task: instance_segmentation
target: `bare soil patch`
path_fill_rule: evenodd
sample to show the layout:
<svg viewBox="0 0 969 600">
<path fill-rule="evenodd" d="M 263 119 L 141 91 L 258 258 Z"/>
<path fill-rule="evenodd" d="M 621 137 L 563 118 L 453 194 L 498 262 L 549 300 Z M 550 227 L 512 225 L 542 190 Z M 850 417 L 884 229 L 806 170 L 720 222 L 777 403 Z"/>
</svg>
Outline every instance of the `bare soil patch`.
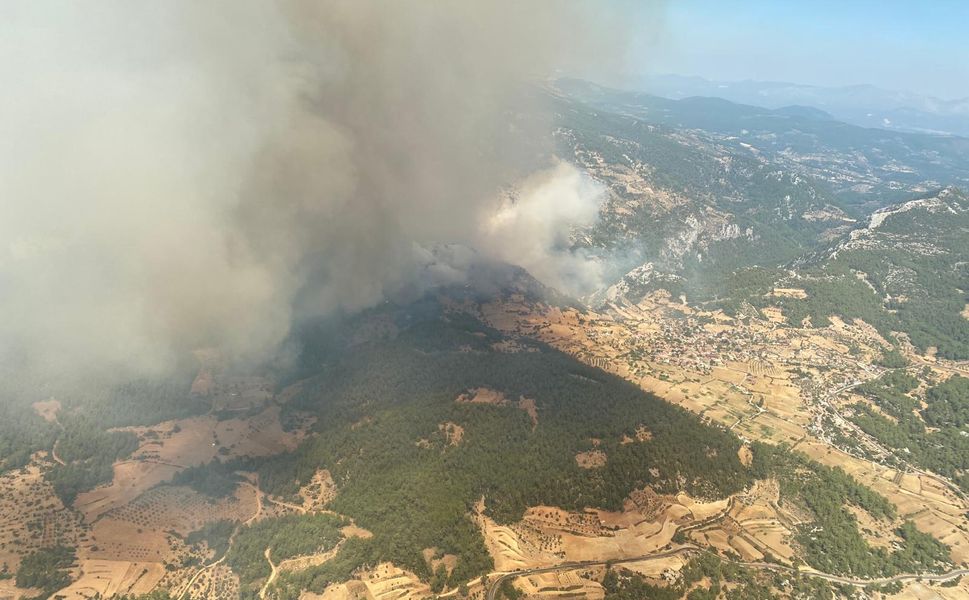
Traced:
<svg viewBox="0 0 969 600">
<path fill-rule="evenodd" d="M 373 538 L 373 532 L 355 525 L 348 525 L 341 528 L 341 532 L 346 538 L 355 537 L 365 539 Z"/>
<path fill-rule="evenodd" d="M 851 504 L 847 504 L 846 508 L 855 518 L 862 535 L 870 545 L 891 550 L 894 543 L 902 541 L 895 532 L 895 524 L 886 520 L 879 520 L 875 519 L 867 512 Z"/>
<path fill-rule="evenodd" d="M 752 452 L 749 446 L 745 444 L 740 447 L 737 452 L 738 458 L 743 465 L 747 467 L 751 466 L 753 458 Z"/>
<path fill-rule="evenodd" d="M 488 388 L 480 387 L 482 388 L 474 388 L 458 396 L 455 401 L 460 404 L 483 404 L 499 406 L 507 406 L 512 403 L 502 392 Z M 538 426 L 538 415 L 537 406 L 535 400 L 521 396 L 516 404 L 517 408 L 525 412 L 529 417 L 531 421 L 533 430 Z"/>
<path fill-rule="evenodd" d="M 460 444 L 464 435 L 464 428 L 456 423 L 450 422 L 444 422 L 437 425 L 440 432 L 445 438 L 447 446 L 456 446 Z"/>
<path fill-rule="evenodd" d="M 770 294 L 772 297 L 779 297 L 801 299 L 807 299 L 807 294 L 805 290 L 800 288 L 774 288 Z"/>
<path fill-rule="evenodd" d="M 316 471 L 308 484 L 304 486 L 300 489 L 299 494 L 303 499 L 303 508 L 307 511 L 322 510 L 337 494 L 337 487 L 329 470 L 323 469 Z"/>
<path fill-rule="evenodd" d="M 31 407 L 47 422 L 57 422 L 57 415 L 61 408 L 61 403 L 55 399 L 50 399 L 50 400 L 34 402 Z"/>
<path fill-rule="evenodd" d="M 534 399 L 528 398 L 521 396 L 517 405 L 519 409 L 525 411 L 528 415 L 531 421 L 533 430 L 538 426 L 538 416 L 536 403 Z"/>
<path fill-rule="evenodd" d="M 503 406 L 510 403 L 503 393 L 489 388 L 479 387 L 481 388 L 474 388 L 458 396 L 456 402 L 460 404 L 483 404 Z"/>
<path fill-rule="evenodd" d="M 422 555 L 425 561 L 432 572 L 436 572 L 439 566 L 443 565 L 449 576 L 457 565 L 458 557 L 452 554 L 442 554 L 437 547 L 429 547 L 422 550 Z"/>
<path fill-rule="evenodd" d="M 586 469 L 600 468 L 606 465 L 607 460 L 607 456 L 605 452 L 601 450 L 597 449 L 579 453 L 575 455 L 575 459 L 579 467 Z"/>
</svg>

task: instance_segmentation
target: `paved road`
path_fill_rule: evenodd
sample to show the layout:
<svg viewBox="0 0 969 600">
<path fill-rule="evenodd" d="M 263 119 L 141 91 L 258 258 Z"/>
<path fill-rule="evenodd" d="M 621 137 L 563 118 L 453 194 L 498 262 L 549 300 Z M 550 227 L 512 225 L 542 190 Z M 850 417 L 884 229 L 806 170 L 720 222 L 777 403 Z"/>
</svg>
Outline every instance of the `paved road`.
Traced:
<svg viewBox="0 0 969 600">
<path fill-rule="evenodd" d="M 857 440 L 878 458 L 877 464 L 887 469 L 899 469 L 882 463 L 880 459 L 889 456 L 901 463 L 906 472 L 923 476 L 934 480 L 950 491 L 959 499 L 965 502 L 968 497 L 961 488 L 944 476 L 918 467 L 912 464 L 893 450 L 885 446 L 872 436 L 862 430 L 858 425 L 842 416 L 835 408 L 830 401 L 844 392 L 858 387 L 876 379 L 891 369 L 879 373 L 871 379 L 852 382 L 827 393 L 818 400 L 830 416 L 841 425 L 851 431 Z M 829 439 L 820 424 L 820 420 L 816 420 L 818 427 L 822 434 L 822 440 L 829 445 L 861 460 L 876 462 L 870 458 L 856 454 L 848 448 L 840 448 Z"/>
<path fill-rule="evenodd" d="M 930 582 L 946 582 L 969 574 L 969 569 L 956 569 L 943 574 L 903 574 L 891 577 L 868 579 L 857 579 L 825 573 L 811 569 L 799 569 L 773 563 L 730 561 L 735 564 L 747 567 L 784 572 L 819 578 L 836 583 L 858 587 L 865 587 L 871 585 L 881 585 L 899 582 L 918 580 Z M 505 581 L 524 576 L 567 570 L 571 570 L 599 566 L 620 564 L 665 558 L 679 554 L 700 551 L 700 547 L 692 545 L 685 545 L 672 550 L 623 559 L 604 561 L 589 561 L 569 562 L 547 567 L 523 570 L 503 574 L 491 583 L 486 593 L 485 600 L 494 600 L 500 587 Z"/>
<path fill-rule="evenodd" d="M 736 562 L 736 564 L 753 568 L 757 568 L 794 573 L 818 578 L 837 583 L 859 587 L 864 587 L 870 585 L 881 585 L 900 582 L 917 580 L 935 582 L 946 582 L 969 574 L 969 569 L 957 569 L 941 574 L 903 574 L 891 577 L 867 579 L 856 579 L 825 573 L 811 569 L 798 569 L 772 563 L 748 562 Z"/>
</svg>

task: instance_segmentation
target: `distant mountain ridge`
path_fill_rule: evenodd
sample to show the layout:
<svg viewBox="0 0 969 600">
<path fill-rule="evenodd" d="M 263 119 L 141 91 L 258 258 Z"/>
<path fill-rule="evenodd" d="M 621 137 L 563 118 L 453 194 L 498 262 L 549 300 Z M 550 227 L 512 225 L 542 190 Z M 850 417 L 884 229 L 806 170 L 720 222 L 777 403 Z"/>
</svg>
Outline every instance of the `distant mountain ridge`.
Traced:
<svg viewBox="0 0 969 600">
<path fill-rule="evenodd" d="M 714 96 L 737 102 L 775 109 L 791 105 L 809 106 L 829 113 L 836 118 L 857 125 L 903 131 L 941 133 L 969 136 L 969 98 L 947 100 L 912 92 L 889 90 L 866 84 L 837 87 L 826 87 L 783 82 L 759 81 L 713 81 L 694 76 L 658 75 L 645 78 L 639 87 L 649 93 L 673 99 L 681 99 L 692 96 Z"/>
<path fill-rule="evenodd" d="M 582 168 L 609 189 L 596 226 L 575 232 L 574 245 L 619 267 L 606 288 L 586 300 L 593 304 L 623 296 L 634 300 L 659 287 L 699 303 L 715 303 L 731 313 L 741 304 L 780 304 L 791 323 L 824 326 L 832 315 L 864 319 L 889 339 L 901 331 L 919 350 L 935 347 L 941 357 L 960 359 L 969 357 L 969 320 L 962 314 L 969 302 L 969 201 L 962 191 L 969 182 L 969 139 L 863 128 L 830 119 L 825 113 L 808 108 L 765 109 L 714 98 L 667 99 L 636 92 L 613 90 L 578 80 L 561 80 L 554 89 L 558 153 Z M 772 298 L 774 287 L 804 289 L 804 298 Z"/>
<path fill-rule="evenodd" d="M 702 136 L 704 142 L 729 148 L 758 161 L 768 162 L 825 183 L 832 194 L 847 206 L 855 205 L 864 212 L 951 184 L 969 186 L 969 138 L 905 132 L 863 127 L 836 120 L 823 111 L 801 106 L 766 109 L 721 98 L 692 96 L 675 100 L 645 93 L 612 89 L 582 80 L 562 79 L 555 82 L 555 89 L 567 97 L 597 109 Z"/>
</svg>

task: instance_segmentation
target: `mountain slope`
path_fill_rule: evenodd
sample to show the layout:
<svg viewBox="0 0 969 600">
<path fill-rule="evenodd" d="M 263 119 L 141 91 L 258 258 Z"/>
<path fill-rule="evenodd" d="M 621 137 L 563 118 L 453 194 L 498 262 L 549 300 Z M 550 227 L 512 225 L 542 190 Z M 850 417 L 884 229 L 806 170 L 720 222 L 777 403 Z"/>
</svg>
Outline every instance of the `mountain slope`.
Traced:
<svg viewBox="0 0 969 600">
<path fill-rule="evenodd" d="M 969 298 L 969 195 L 956 188 L 949 187 L 932 194 L 887 207 L 872 214 L 865 224 L 857 226 L 832 248 L 797 264 L 796 284 L 807 289 L 808 299 L 786 299 L 785 306 L 795 320 L 810 316 L 815 325 L 825 322 L 827 314 L 861 317 L 887 334 L 892 331 L 903 331 L 918 349 L 936 348 L 941 357 L 956 359 L 969 359 L 969 323 L 965 311 Z"/>
<path fill-rule="evenodd" d="M 643 87 L 656 95 L 677 99 L 693 96 L 716 96 L 740 103 L 772 108 L 779 108 L 795 104 L 811 106 L 833 114 L 839 119 L 860 126 L 905 131 L 947 132 L 956 135 L 969 136 L 969 98 L 948 100 L 917 93 L 888 90 L 871 85 L 855 85 L 840 87 L 826 87 L 780 82 L 754 81 L 712 81 L 697 77 L 667 75 L 647 78 Z"/>
<path fill-rule="evenodd" d="M 846 203 L 876 207 L 947 184 L 963 184 L 969 181 L 969 138 L 892 131 L 860 127 L 835 120 L 822 111 L 798 107 L 787 107 L 774 110 L 734 103 L 720 98 L 694 97 L 672 100 L 641 93 L 614 90 L 575 80 L 560 80 L 556 85 L 561 92 L 600 110 L 636 117 L 647 122 L 692 131 L 709 141 L 725 145 L 749 155 L 767 159 L 781 167 L 801 173 L 827 184 L 832 193 Z"/>
<path fill-rule="evenodd" d="M 753 266 L 778 267 L 840 235 L 853 221 L 823 185 L 809 177 L 750 152 L 686 131 L 651 124 L 637 118 L 608 112 L 560 96 L 556 103 L 558 152 L 586 170 L 609 189 L 598 225 L 577 235 L 576 244 L 594 250 L 623 267 L 622 273 L 631 272 L 625 279 L 627 289 L 648 289 L 654 278 L 677 279 L 691 295 L 715 295 L 722 280 L 737 268 Z"/>
</svg>

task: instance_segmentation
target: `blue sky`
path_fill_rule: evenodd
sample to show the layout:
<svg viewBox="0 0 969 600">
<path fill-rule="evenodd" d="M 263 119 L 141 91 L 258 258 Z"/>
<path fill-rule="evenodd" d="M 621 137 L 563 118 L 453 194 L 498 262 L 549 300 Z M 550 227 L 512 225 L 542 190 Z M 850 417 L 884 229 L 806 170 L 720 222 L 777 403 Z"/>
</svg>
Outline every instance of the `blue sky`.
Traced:
<svg viewBox="0 0 969 600">
<path fill-rule="evenodd" d="M 638 69 L 658 73 L 673 73 L 725 80 L 751 79 L 788 81 L 824 85 L 874 84 L 884 88 L 916 91 L 945 98 L 969 96 L 969 0 L 876 1 L 862 0 L 831 1 L 827 0 L 669 0 L 660 24 L 654 11 L 643 11 L 643 33 L 634 44 L 632 58 Z"/>
</svg>

